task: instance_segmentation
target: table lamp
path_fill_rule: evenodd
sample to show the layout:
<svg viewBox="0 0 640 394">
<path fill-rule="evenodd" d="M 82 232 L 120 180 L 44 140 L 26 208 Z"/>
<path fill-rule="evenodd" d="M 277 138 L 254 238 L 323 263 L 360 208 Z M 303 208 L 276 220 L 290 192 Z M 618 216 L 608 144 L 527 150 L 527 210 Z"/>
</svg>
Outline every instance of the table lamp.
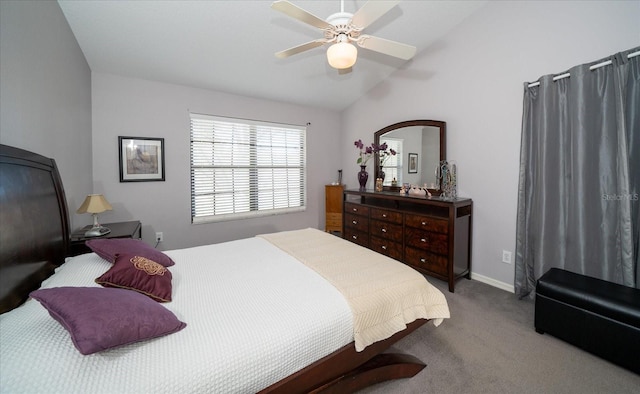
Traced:
<svg viewBox="0 0 640 394">
<path fill-rule="evenodd" d="M 93 227 L 84 233 L 85 237 L 90 237 L 101 236 L 110 233 L 111 230 L 100 225 L 98 221 L 98 214 L 107 210 L 112 210 L 112 207 L 102 194 L 91 194 L 86 197 L 82 205 L 78 208 L 77 213 L 91 213 L 93 216 Z"/>
</svg>

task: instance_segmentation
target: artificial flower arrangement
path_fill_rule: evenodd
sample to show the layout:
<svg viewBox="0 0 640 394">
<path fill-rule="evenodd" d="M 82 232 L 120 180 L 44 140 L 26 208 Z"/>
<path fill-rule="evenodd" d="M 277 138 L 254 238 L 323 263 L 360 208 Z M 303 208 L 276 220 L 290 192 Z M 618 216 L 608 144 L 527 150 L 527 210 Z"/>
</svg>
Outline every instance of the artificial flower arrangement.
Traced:
<svg viewBox="0 0 640 394">
<path fill-rule="evenodd" d="M 372 146 L 368 146 L 365 148 L 363 143 L 360 138 L 359 140 L 355 141 L 354 144 L 359 150 L 359 156 L 356 163 L 362 166 L 365 166 L 369 160 L 373 155 L 374 151 L 373 150 L 373 143 Z"/>
<path fill-rule="evenodd" d="M 390 156 L 394 156 L 398 153 L 393 149 L 386 150 L 388 149 L 388 147 L 386 142 L 384 143 L 378 147 L 378 153 L 380 160 L 380 166 L 383 166 Z"/>
<path fill-rule="evenodd" d="M 358 140 L 353 143 L 359 150 L 359 156 L 357 160 L 358 165 L 365 166 L 369 160 L 373 157 L 375 153 L 378 153 L 380 160 L 381 167 L 387 159 L 392 155 L 396 155 L 398 153 L 392 149 L 387 150 L 388 146 L 386 142 L 380 145 L 373 143 L 369 146 L 365 147 L 361 139 Z"/>
</svg>

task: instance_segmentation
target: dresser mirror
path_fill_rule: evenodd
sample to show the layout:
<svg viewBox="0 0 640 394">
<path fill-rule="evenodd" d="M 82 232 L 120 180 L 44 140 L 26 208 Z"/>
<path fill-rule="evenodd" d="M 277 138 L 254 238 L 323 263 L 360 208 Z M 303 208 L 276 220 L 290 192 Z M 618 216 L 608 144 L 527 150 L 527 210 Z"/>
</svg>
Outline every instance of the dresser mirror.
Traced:
<svg viewBox="0 0 640 394">
<path fill-rule="evenodd" d="M 439 186 L 436 174 L 440 162 L 446 159 L 446 122 L 431 120 L 414 120 L 401 122 L 386 127 L 374 133 L 374 142 L 380 145 L 386 142 L 389 149 L 396 151 L 397 155 L 388 156 L 382 167 L 375 166 L 375 179 L 380 178 L 380 169 L 385 173 L 383 184 L 383 190 L 396 190 L 406 183 L 422 186 L 426 184 L 429 189 L 439 191 Z M 380 163 L 380 157 L 376 157 L 376 163 Z M 392 183 L 395 177 L 397 186 Z"/>
</svg>

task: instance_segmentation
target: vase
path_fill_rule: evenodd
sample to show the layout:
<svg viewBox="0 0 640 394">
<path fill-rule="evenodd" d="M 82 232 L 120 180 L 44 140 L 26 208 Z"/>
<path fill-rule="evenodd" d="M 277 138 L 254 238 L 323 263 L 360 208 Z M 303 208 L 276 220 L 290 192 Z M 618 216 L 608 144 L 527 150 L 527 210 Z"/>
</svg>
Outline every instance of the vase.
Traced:
<svg viewBox="0 0 640 394">
<path fill-rule="evenodd" d="M 368 174 L 366 170 L 366 165 L 361 165 L 360 167 L 361 169 L 359 173 L 358 171 L 358 179 L 360 187 L 361 190 L 365 190 L 368 178 Z"/>
<path fill-rule="evenodd" d="M 442 193 L 441 192 L 441 197 L 445 199 L 457 199 L 457 163 L 454 161 L 441 161 L 441 176 L 440 185 Z"/>
<path fill-rule="evenodd" d="M 385 176 L 385 172 L 383 170 L 383 166 L 381 165 L 379 166 L 378 177 L 382 179 L 383 183 L 384 182 Z"/>
</svg>

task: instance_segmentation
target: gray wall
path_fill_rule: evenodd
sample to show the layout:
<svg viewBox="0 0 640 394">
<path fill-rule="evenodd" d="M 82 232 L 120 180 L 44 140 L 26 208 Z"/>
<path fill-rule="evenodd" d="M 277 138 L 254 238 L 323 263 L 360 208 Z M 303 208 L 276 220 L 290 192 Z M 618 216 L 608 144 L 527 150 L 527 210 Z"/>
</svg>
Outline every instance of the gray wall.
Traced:
<svg viewBox="0 0 640 394">
<path fill-rule="evenodd" d="M 93 105 L 93 176 L 95 192 L 104 193 L 115 210 L 101 214 L 103 222 L 138 219 L 143 223 L 143 238 L 150 243 L 154 242 L 154 233 L 160 231 L 164 233 L 164 243 L 158 247 L 166 250 L 225 241 L 252 236 L 261 233 L 309 227 L 324 229 L 324 185 L 336 181 L 341 155 L 340 138 L 340 115 L 335 112 L 169 84 L 98 73 L 93 73 L 92 101 Z M 307 208 L 306 212 L 216 223 L 192 225 L 190 221 L 190 155 L 189 112 L 303 125 L 311 123 L 307 130 Z M 166 182 L 119 182 L 118 149 L 118 136 L 156 137 L 165 138 Z"/>
<path fill-rule="evenodd" d="M 435 171 L 439 167 L 440 159 L 439 152 L 440 154 L 440 129 L 433 126 L 424 126 L 422 134 L 424 139 L 422 143 L 422 149 L 419 162 L 421 167 L 422 175 L 421 179 L 429 187 L 437 182 Z"/>
<path fill-rule="evenodd" d="M 592 1 L 576 2 L 500 1 L 488 3 L 442 39 L 417 55 L 415 59 L 371 91 L 343 113 L 344 144 L 359 138 L 369 140 L 375 131 L 399 121 L 414 119 L 433 119 L 447 121 L 447 158 L 456 160 L 458 165 L 459 195 L 474 198 L 474 209 L 472 277 L 509 290 L 513 289 L 514 265 L 501 263 L 502 249 L 514 251 L 523 89 L 524 81 L 533 81 L 543 75 L 559 73 L 575 65 L 597 60 L 608 55 L 637 46 L 640 42 L 640 1 Z M 353 178 L 358 170 L 356 165 L 345 165 L 345 179 Z M 345 152 L 343 162 L 352 164 L 356 152 Z"/>
<path fill-rule="evenodd" d="M 89 215 L 74 214 L 86 195 L 92 192 L 91 119 L 91 71 L 56 1 L 4 1 L 0 3 L 0 143 L 36 152 L 45 156 L 55 158 L 64 184 L 73 227 L 91 222 Z"/>
</svg>

